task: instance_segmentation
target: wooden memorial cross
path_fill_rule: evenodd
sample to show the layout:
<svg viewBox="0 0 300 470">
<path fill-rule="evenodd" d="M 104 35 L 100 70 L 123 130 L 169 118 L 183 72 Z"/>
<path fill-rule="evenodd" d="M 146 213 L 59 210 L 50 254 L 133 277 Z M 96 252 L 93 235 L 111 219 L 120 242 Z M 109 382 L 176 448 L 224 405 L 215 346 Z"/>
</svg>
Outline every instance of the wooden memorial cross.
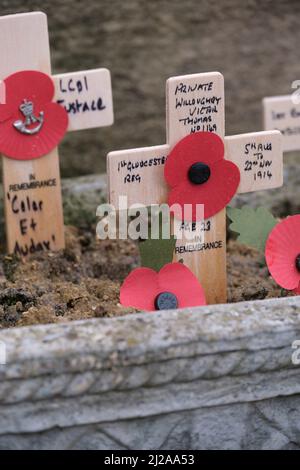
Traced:
<svg viewBox="0 0 300 470">
<path fill-rule="evenodd" d="M 167 82 L 167 144 L 153 147 L 119 151 L 108 153 L 109 201 L 118 209 L 119 196 L 128 196 L 128 206 L 139 203 L 148 206 L 162 203 L 167 201 L 168 188 L 165 182 L 163 168 L 168 155 L 176 143 L 191 132 L 208 131 L 217 133 L 225 141 L 225 158 L 232 161 L 239 167 L 241 178 L 238 192 L 243 193 L 282 186 L 282 163 L 281 134 L 277 131 L 243 134 L 224 138 L 224 78 L 219 72 L 212 72 L 170 78 Z M 225 209 L 205 222 L 203 237 L 204 243 L 194 243 L 189 240 L 187 245 L 180 240 L 176 242 L 175 259 L 182 259 L 199 279 L 205 291 L 208 304 L 226 302 L 227 295 L 226 270 L 226 213 Z"/>
<path fill-rule="evenodd" d="M 8 251 L 24 257 L 33 252 L 47 249 L 56 250 L 64 247 L 64 232 L 58 151 L 55 147 L 49 154 L 32 160 L 17 160 L 3 156 L 3 180 Z M 69 131 L 112 125 L 113 115 L 110 73 L 105 69 L 94 70 L 57 75 L 52 77 L 55 88 L 55 101 L 65 107 L 69 117 L 68 128 Z M 46 14 L 39 12 L 29 13 L 5 16 L 0 18 L 0 80 L 4 79 L 15 72 L 32 70 L 43 72 L 51 76 L 50 54 Z M 5 104 L 5 89 L 0 103 Z"/>
<path fill-rule="evenodd" d="M 283 138 L 283 151 L 286 152 L 300 150 L 300 106 L 299 91 L 290 95 L 286 95 L 269 97 L 265 97 L 262 102 L 263 104 L 263 128 L 266 130 L 271 130 L 273 129 L 281 131 Z"/>
</svg>

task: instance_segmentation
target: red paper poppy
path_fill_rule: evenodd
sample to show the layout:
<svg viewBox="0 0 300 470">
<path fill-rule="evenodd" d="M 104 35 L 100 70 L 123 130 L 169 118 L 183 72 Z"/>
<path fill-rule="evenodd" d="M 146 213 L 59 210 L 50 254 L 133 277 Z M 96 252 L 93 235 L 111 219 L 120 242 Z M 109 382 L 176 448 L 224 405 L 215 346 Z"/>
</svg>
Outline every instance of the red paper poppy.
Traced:
<svg viewBox="0 0 300 470">
<path fill-rule="evenodd" d="M 192 217 L 185 215 L 184 219 L 188 221 L 197 221 L 196 204 L 204 204 L 204 218 L 206 219 L 214 215 L 223 209 L 230 201 L 235 194 L 240 181 L 240 173 L 238 167 L 233 163 L 224 159 L 224 145 L 222 139 L 216 134 L 208 132 L 198 132 L 189 135 L 182 139 L 173 149 L 169 155 L 165 166 L 164 173 L 166 181 L 171 188 L 168 198 L 168 202 L 169 206 L 176 204 L 181 207 L 182 213 L 175 208 L 171 211 L 179 218 L 183 218 L 183 209 L 185 204 L 190 204 L 192 207 Z"/>
<path fill-rule="evenodd" d="M 296 293 L 300 294 L 300 215 L 295 215 L 288 218 L 277 224 L 271 232 L 267 240 L 265 252 L 266 261 L 271 275 L 280 286 L 288 290 L 292 290 Z"/>
<path fill-rule="evenodd" d="M 52 102 L 54 95 L 54 85 L 52 79 L 47 75 L 38 71 L 21 71 L 11 75 L 4 80 L 5 90 L 5 104 L 0 104 L 0 152 L 9 157 L 20 160 L 28 160 L 37 158 L 47 154 L 56 147 L 66 132 L 68 125 L 68 116 L 64 108 L 56 103 Z"/>
<path fill-rule="evenodd" d="M 152 269 L 143 267 L 133 270 L 125 280 L 120 291 L 120 301 L 122 305 L 148 311 L 197 306 L 206 305 L 205 295 L 202 287 L 194 274 L 184 265 L 180 263 L 168 263 L 158 273 Z"/>
</svg>

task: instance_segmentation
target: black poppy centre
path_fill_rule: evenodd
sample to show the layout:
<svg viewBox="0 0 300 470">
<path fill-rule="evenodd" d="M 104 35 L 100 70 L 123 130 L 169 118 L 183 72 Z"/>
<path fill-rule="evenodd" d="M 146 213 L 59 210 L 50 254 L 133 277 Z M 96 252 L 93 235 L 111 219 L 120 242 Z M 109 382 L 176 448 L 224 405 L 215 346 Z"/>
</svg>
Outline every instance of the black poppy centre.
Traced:
<svg viewBox="0 0 300 470">
<path fill-rule="evenodd" d="M 178 307 L 178 300 L 175 294 L 174 294 L 170 292 L 162 292 L 156 296 L 155 301 L 155 306 L 156 310 L 163 310 L 174 309 Z"/>
<path fill-rule="evenodd" d="M 211 174 L 210 167 L 206 164 L 202 162 L 195 162 L 189 169 L 188 174 L 188 178 L 190 182 L 196 185 L 198 185 L 203 184 L 209 180 Z"/>
</svg>

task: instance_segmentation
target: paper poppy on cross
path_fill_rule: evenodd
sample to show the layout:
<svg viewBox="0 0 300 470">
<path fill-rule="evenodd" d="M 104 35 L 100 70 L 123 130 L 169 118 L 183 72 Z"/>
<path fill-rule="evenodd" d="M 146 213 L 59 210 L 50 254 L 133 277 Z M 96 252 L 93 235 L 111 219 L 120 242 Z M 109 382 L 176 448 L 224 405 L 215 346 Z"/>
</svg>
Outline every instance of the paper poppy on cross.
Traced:
<svg viewBox="0 0 300 470">
<path fill-rule="evenodd" d="M 5 104 L 0 104 L 0 152 L 9 157 L 20 160 L 28 160 L 38 158 L 48 153 L 58 145 L 67 130 L 68 124 L 68 115 L 64 108 L 53 101 L 55 91 L 54 84 L 51 78 L 44 73 L 37 71 L 20 71 L 9 76 L 4 80 L 5 98 Z"/>
<path fill-rule="evenodd" d="M 191 222 L 197 221 L 197 204 L 203 204 L 204 208 L 204 219 L 208 219 L 216 214 L 226 207 L 236 192 L 240 181 L 240 173 L 239 168 L 232 162 L 224 159 L 225 150 L 223 140 L 216 134 L 209 132 L 197 132 L 187 136 L 178 142 L 169 154 L 164 170 L 165 179 L 170 189 L 168 196 L 168 204 L 175 207 L 173 212 L 175 216 Z M 185 215 L 184 207 L 187 203 L 191 205 L 191 214 Z M 175 210 L 180 207 L 180 212 Z"/>
</svg>

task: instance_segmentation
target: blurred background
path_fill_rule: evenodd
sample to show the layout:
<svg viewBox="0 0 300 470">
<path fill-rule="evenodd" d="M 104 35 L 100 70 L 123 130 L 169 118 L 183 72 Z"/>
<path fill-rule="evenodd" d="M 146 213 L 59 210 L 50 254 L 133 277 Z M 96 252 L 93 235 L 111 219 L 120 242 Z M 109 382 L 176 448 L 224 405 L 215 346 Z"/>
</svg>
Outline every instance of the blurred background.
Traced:
<svg viewBox="0 0 300 470">
<path fill-rule="evenodd" d="M 0 0 L 0 15 L 37 10 L 43 10 L 48 16 L 53 73 L 82 70 L 90 68 L 107 67 L 111 70 L 114 99 L 115 123 L 113 127 L 69 133 L 60 147 L 60 157 L 62 177 L 104 172 L 106 165 L 106 153 L 111 150 L 161 144 L 165 143 L 165 80 L 174 75 L 217 70 L 225 75 L 226 111 L 226 134 L 262 130 L 261 99 L 265 96 L 290 93 L 292 80 L 300 79 L 300 30 L 299 26 L 300 2 L 292 0 L 281 1 L 261 0 L 228 0 L 216 1 L 208 0 L 42 0 Z"/>
</svg>

